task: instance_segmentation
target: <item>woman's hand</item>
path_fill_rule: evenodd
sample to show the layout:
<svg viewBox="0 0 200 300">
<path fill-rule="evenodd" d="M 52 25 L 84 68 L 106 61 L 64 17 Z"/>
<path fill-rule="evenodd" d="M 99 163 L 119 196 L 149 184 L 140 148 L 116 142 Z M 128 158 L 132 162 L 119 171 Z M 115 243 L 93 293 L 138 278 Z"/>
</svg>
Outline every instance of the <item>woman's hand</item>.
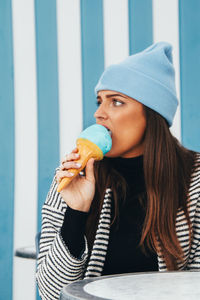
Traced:
<svg viewBox="0 0 200 300">
<path fill-rule="evenodd" d="M 87 212 L 89 211 L 92 201 L 94 197 L 95 189 L 94 164 L 94 159 L 92 158 L 87 161 L 85 172 L 85 176 L 77 175 L 60 193 L 62 197 L 69 207 L 76 210 Z M 74 168 L 75 169 L 79 169 L 81 165 L 77 165 L 76 162 L 80 157 L 78 153 L 78 149 L 76 148 L 68 155 L 67 155 L 63 161 L 59 171 L 56 173 L 56 177 L 58 184 L 62 179 L 64 177 L 71 177 L 68 169 Z"/>
</svg>

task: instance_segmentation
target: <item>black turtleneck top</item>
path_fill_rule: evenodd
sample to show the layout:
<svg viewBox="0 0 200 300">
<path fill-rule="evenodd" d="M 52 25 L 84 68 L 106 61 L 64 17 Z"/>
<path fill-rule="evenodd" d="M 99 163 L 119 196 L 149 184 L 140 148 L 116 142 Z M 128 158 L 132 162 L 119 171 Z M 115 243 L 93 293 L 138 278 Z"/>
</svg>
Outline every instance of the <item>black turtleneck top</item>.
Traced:
<svg viewBox="0 0 200 300">
<path fill-rule="evenodd" d="M 158 270 L 157 255 L 156 253 L 149 250 L 145 246 L 146 254 L 139 245 L 139 243 L 141 238 L 142 228 L 145 216 L 145 212 L 146 192 L 143 169 L 143 156 L 139 156 L 134 158 L 110 158 L 110 164 L 125 178 L 127 185 L 127 192 L 126 197 L 123 202 L 121 198 L 119 201 L 119 217 L 115 223 L 111 226 L 110 233 L 109 243 L 106 258 L 102 275 L 107 275 L 123 273 L 135 272 L 154 271 Z M 61 233 L 62 237 L 69 249 L 72 255 L 79 258 L 84 248 L 84 236 L 85 226 L 88 214 L 86 213 L 74 210 L 68 207 L 66 211 Z M 114 203 L 112 203 L 112 218 L 114 214 Z M 140 200 L 142 196 L 142 201 Z"/>
</svg>

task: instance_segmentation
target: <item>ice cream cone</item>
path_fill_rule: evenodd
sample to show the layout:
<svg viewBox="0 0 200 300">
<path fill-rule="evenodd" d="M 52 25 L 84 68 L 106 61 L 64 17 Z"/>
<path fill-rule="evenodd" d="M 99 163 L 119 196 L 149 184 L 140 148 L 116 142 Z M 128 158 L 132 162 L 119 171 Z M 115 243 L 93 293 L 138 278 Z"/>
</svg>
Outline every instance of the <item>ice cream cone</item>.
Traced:
<svg viewBox="0 0 200 300">
<path fill-rule="evenodd" d="M 90 158 L 94 158 L 95 160 L 99 160 L 103 159 L 103 153 L 101 149 L 94 143 L 87 139 L 82 138 L 78 138 L 76 142 L 78 150 L 78 152 L 80 155 L 80 159 L 76 161 L 76 162 L 81 164 L 81 168 L 77 169 L 68 169 L 69 172 L 74 174 L 74 176 L 70 177 L 66 177 L 62 179 L 58 186 L 57 191 L 59 192 L 64 188 L 72 181 L 74 177 L 78 175 L 82 169 L 84 169 L 87 163 Z"/>
</svg>

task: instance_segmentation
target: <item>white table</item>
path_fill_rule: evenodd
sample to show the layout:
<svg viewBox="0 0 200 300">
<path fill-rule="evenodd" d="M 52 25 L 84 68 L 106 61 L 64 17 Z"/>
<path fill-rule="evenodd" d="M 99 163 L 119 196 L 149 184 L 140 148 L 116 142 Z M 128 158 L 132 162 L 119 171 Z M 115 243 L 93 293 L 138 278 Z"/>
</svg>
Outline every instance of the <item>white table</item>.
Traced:
<svg viewBox="0 0 200 300">
<path fill-rule="evenodd" d="M 75 300 L 79 299 L 86 300 L 91 299 L 95 300 L 99 299 L 124 300 L 179 300 L 200 300 L 200 272 L 180 271 L 178 272 L 164 272 L 142 273 L 133 273 L 110 276 L 103 276 L 75 282 L 70 284 L 63 288 L 60 296 L 60 300 Z"/>
</svg>

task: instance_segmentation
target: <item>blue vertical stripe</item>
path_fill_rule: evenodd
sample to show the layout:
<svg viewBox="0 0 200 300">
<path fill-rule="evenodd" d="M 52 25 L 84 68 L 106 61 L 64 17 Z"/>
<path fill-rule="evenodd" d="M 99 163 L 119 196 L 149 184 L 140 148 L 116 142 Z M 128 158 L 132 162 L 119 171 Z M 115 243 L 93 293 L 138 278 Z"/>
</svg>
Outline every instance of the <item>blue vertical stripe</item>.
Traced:
<svg viewBox="0 0 200 300">
<path fill-rule="evenodd" d="M 83 103 L 83 128 L 87 127 L 95 122 L 93 115 L 96 109 L 96 104 L 94 92 L 94 88 L 100 76 L 104 69 L 104 48 L 103 25 L 103 9 L 102 0 L 81 0 L 81 34 L 82 56 L 82 81 Z"/>
<path fill-rule="evenodd" d="M 37 85 L 38 107 L 38 230 L 40 230 L 41 220 L 41 209 L 47 194 L 51 182 L 55 167 L 59 164 L 59 115 L 58 92 L 58 77 L 57 54 L 57 35 L 56 4 L 56 0 L 35 0 L 36 35 L 36 49 L 37 71 Z"/>
<path fill-rule="evenodd" d="M 58 73 L 57 50 L 57 31 L 56 8 L 56 0 L 35 0 L 36 47 L 37 73 L 37 86 L 38 108 L 38 231 L 40 231 L 41 225 L 41 210 L 51 183 L 55 167 L 59 165 L 59 115 L 58 92 Z M 40 299 L 37 289 L 37 299 Z"/>
<path fill-rule="evenodd" d="M 13 55 L 12 32 L 11 0 L 1 0 L 0 3 L 0 139 L 1 143 L 0 150 L 0 192 L 1 198 L 0 221 L 0 287 L 1 285 L 0 294 L 0 298 L 10 300 L 12 299 L 12 282 L 13 260 L 13 233 L 14 211 L 14 93 L 13 70 Z"/>
<path fill-rule="evenodd" d="M 132 54 L 136 53 L 140 51 L 141 51 L 147 47 L 152 44 L 153 39 L 152 28 L 152 0 L 129 0 L 128 4 L 129 6 L 129 53 Z"/>
<path fill-rule="evenodd" d="M 181 87 L 181 107 L 182 141 L 183 145 L 191 149 L 195 150 L 200 151 L 200 94 L 199 89 L 200 81 L 200 0 L 194 0 L 192 1 L 179 1 L 179 23 L 180 45 L 180 65 Z"/>
</svg>

